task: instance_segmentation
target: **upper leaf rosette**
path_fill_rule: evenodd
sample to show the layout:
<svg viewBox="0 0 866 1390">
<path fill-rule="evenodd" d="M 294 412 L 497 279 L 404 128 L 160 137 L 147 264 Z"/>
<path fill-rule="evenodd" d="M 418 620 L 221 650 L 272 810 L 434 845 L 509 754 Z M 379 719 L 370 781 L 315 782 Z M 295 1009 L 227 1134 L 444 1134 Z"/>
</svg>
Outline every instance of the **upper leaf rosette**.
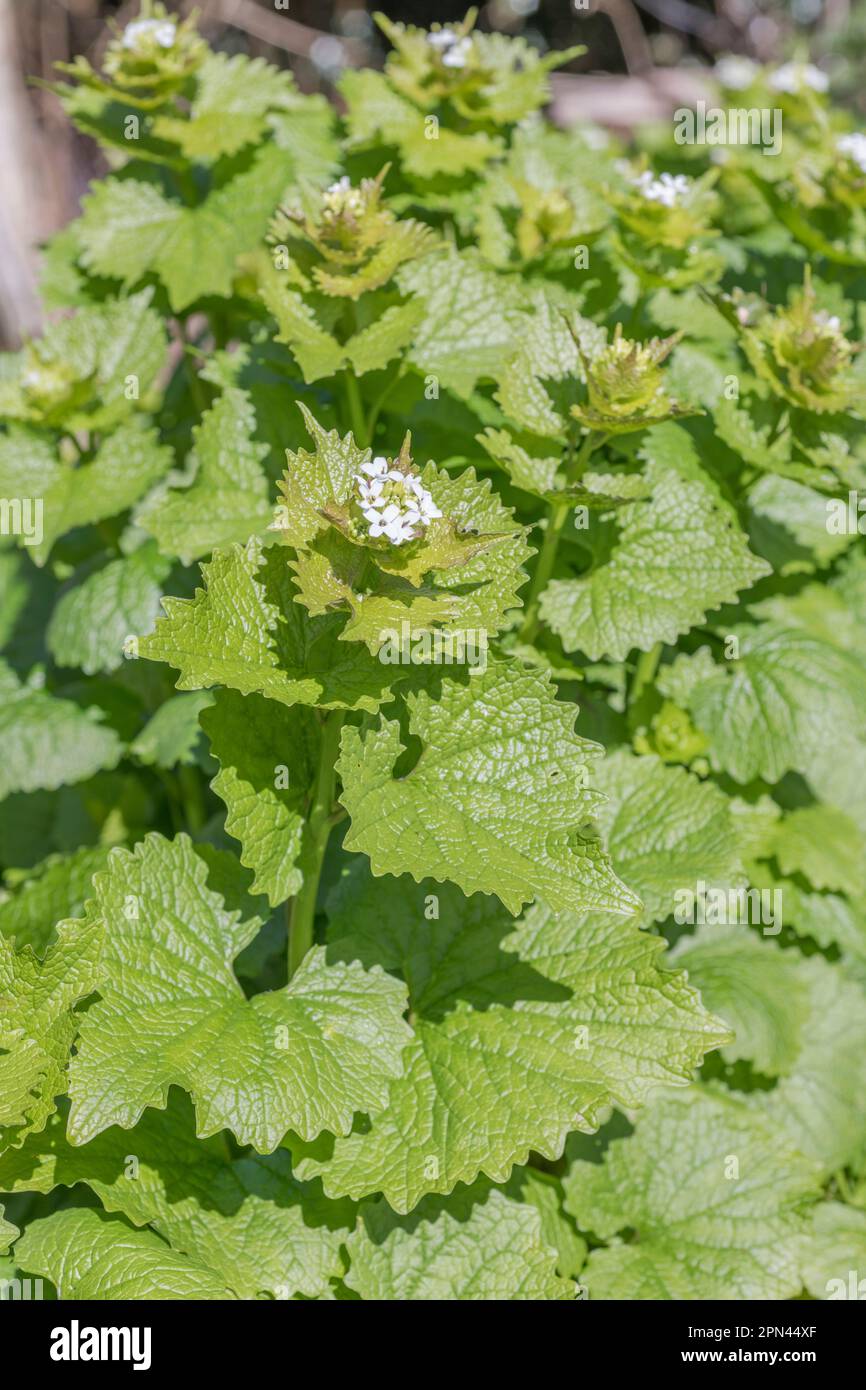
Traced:
<svg viewBox="0 0 866 1390">
<path fill-rule="evenodd" d="M 429 31 L 395 22 L 378 13 L 374 18 L 394 46 L 383 74 L 366 70 L 346 73 L 340 87 L 347 104 L 350 135 L 357 144 L 384 143 L 398 152 L 401 170 L 411 179 L 429 179 L 441 175 L 457 178 L 482 169 L 503 150 L 509 130 L 549 100 L 548 71 L 585 51 L 580 47 L 542 55 L 524 39 L 473 31 L 477 11 L 471 10 L 459 25 L 433 25 Z"/>
<path fill-rule="evenodd" d="M 314 614 L 347 609 L 351 615 L 342 634 L 344 639 L 365 641 L 374 653 L 383 645 L 387 632 L 406 623 L 411 633 L 468 626 L 493 635 L 503 627 L 505 613 L 517 603 L 516 592 L 525 577 L 520 565 L 529 552 L 524 533 L 486 484 L 478 481 L 472 469 L 455 478 L 430 463 L 420 472 L 412 462 L 409 434 L 395 458 L 371 457 L 371 450 L 359 448 L 352 437 L 324 431 L 302 405 L 307 426 L 316 444 L 315 452 L 287 453 L 289 467 L 280 488 L 282 497 L 273 526 L 296 552 L 292 566 L 297 578 L 300 601 Z"/>
<path fill-rule="evenodd" d="M 586 385 L 586 400 L 572 405 L 569 413 L 586 428 L 608 434 L 626 433 L 695 412 L 680 404 L 669 394 L 661 367 L 682 335 L 676 334 L 664 339 L 654 338 L 644 343 L 623 338 L 621 325 L 617 325 L 613 339 L 591 359 L 580 350 Z"/>
<path fill-rule="evenodd" d="M 839 316 L 820 306 L 807 268 L 803 286 L 793 289 L 786 307 L 773 307 L 754 296 L 746 296 L 736 290 L 723 306 L 739 329 L 743 348 L 754 370 L 761 379 L 769 384 L 774 394 L 800 409 L 821 413 L 851 410 L 862 390 L 851 368 L 861 345 L 848 339 L 843 330 Z"/>
<path fill-rule="evenodd" d="M 459 25 L 433 25 L 429 31 L 392 21 L 380 13 L 374 17 L 395 48 L 386 62 L 386 73 L 395 88 L 421 108 L 429 111 L 447 100 L 467 122 L 501 125 L 516 122 L 544 104 L 549 94 L 546 75 L 551 68 L 584 51 L 581 46 L 542 57 L 527 40 L 474 31 L 477 10 L 470 10 Z"/>
<path fill-rule="evenodd" d="M 121 32 L 115 25 L 115 36 L 107 47 L 101 76 L 95 72 L 84 57 L 78 57 L 74 64 L 57 66 L 87 86 L 130 105 L 145 109 L 159 105 L 168 97 L 183 88 L 201 65 L 208 53 L 207 46 L 195 30 L 195 13 L 182 20 L 168 12 L 163 4 L 144 0 L 139 16 L 129 22 Z"/>
<path fill-rule="evenodd" d="M 383 183 L 387 167 L 375 179 L 365 178 L 355 187 L 346 175 L 319 194 L 308 195 L 305 207 L 281 208 L 272 221 L 268 239 L 274 248 L 274 263 L 277 269 L 290 269 L 292 279 L 305 290 L 316 289 L 327 295 L 357 300 L 364 293 L 383 287 L 401 265 L 431 249 L 436 239 L 433 230 L 414 220 L 398 220 L 393 212 L 382 204 Z"/>
<path fill-rule="evenodd" d="M 618 253 L 644 285 L 680 288 L 699 282 L 705 284 L 718 280 L 724 263 L 711 244 L 718 232 L 711 223 L 719 207 L 719 199 L 713 188 L 719 173 L 713 170 L 696 179 L 681 174 L 657 173 L 645 166 L 635 169 L 625 165 L 623 188 L 609 190 L 610 201 L 618 217 L 613 240 Z"/>
</svg>

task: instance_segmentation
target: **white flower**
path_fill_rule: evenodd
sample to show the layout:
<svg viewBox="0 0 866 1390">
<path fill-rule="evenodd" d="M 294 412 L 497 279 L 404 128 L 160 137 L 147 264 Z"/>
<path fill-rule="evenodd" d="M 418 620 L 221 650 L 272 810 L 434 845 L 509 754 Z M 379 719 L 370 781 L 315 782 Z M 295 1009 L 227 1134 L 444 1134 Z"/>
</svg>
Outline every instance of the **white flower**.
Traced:
<svg viewBox="0 0 866 1390">
<path fill-rule="evenodd" d="M 736 55 L 726 55 L 717 61 L 714 68 L 714 76 L 722 86 L 731 90 L 743 90 L 749 87 L 754 81 L 759 70 L 757 64 L 747 57 Z"/>
<path fill-rule="evenodd" d="M 816 325 L 823 328 L 836 332 L 841 331 L 841 323 L 840 318 L 836 315 L 830 315 L 827 310 L 819 310 L 814 313 L 813 318 Z"/>
<path fill-rule="evenodd" d="M 428 43 L 440 56 L 444 66 L 458 68 L 465 66 L 472 49 L 472 41 L 470 37 L 459 33 L 452 28 L 447 26 L 439 30 L 428 33 L 427 38 Z"/>
<path fill-rule="evenodd" d="M 657 179 L 651 170 L 645 170 L 631 181 L 645 199 L 662 204 L 667 207 L 673 207 L 684 200 L 690 190 L 690 180 L 683 174 L 673 175 L 664 171 Z"/>
<path fill-rule="evenodd" d="M 405 474 L 395 468 L 389 468 L 387 459 L 377 457 L 361 466 L 361 471 L 355 478 L 362 514 L 368 524 L 370 537 L 376 539 L 383 536 L 396 545 L 416 539 L 419 527 L 426 527 L 432 519 L 443 515 L 417 476 Z"/>
<path fill-rule="evenodd" d="M 122 38 L 122 47 L 131 50 L 139 50 L 151 41 L 163 48 L 171 48 L 174 44 L 177 30 L 175 24 L 171 21 L 152 18 L 143 18 L 132 22 L 126 26 Z"/>
<path fill-rule="evenodd" d="M 829 79 L 825 73 L 810 63 L 792 63 L 785 64 L 771 73 L 768 79 L 768 85 L 774 90 L 789 94 L 796 94 L 806 88 L 822 93 L 827 92 L 829 85 Z"/>
<path fill-rule="evenodd" d="M 866 135 L 860 131 L 839 136 L 836 142 L 836 147 L 839 152 L 846 156 L 859 168 L 861 172 L 866 173 Z"/>
<path fill-rule="evenodd" d="M 445 52 L 442 60 L 445 67 L 460 68 L 465 66 L 472 49 L 472 43 L 468 37 L 464 37 L 456 44 Z"/>
<path fill-rule="evenodd" d="M 365 207 L 365 197 L 361 189 L 353 188 L 349 177 L 345 175 L 325 189 L 322 195 L 322 204 L 325 215 L 336 217 L 346 212 L 355 215 L 363 214 Z"/>
</svg>

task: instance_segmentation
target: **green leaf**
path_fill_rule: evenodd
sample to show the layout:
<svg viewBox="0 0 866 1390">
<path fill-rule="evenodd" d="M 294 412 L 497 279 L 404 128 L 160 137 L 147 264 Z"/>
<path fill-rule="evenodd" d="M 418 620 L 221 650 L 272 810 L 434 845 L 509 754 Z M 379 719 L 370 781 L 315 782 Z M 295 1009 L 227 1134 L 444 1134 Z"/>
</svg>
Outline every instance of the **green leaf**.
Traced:
<svg viewBox="0 0 866 1390">
<path fill-rule="evenodd" d="M 80 1020 L 73 1007 L 95 989 L 101 977 L 100 954 L 102 933 L 93 925 L 86 922 L 64 922 L 57 929 L 57 939 L 40 961 L 29 946 L 17 953 L 8 937 L 0 936 L 0 993 L 3 1001 L 0 1034 L 0 1150 L 21 1143 L 29 1132 L 41 1130 L 55 1108 L 55 1097 L 66 1090 L 66 1063 Z"/>
<path fill-rule="evenodd" d="M 60 667 L 79 667 L 88 675 L 116 670 L 124 659 L 124 645 L 129 635 L 151 630 L 158 615 L 163 581 L 170 571 L 171 563 L 150 542 L 127 557 L 112 561 L 61 596 L 54 610 L 46 634 L 49 649 Z"/>
<path fill-rule="evenodd" d="M 802 1242 L 801 1255 L 804 1286 L 814 1299 L 862 1299 L 862 1271 L 866 1266 L 866 1213 L 837 1202 L 825 1202 L 814 1208 L 811 1227 Z"/>
<path fill-rule="evenodd" d="M 437 126 L 435 140 L 427 137 L 423 112 L 393 89 L 382 74 L 369 70 L 344 72 L 339 88 L 348 105 L 348 124 L 350 135 L 355 143 L 381 143 L 398 147 L 403 167 L 407 173 L 426 180 L 439 175 L 459 175 L 469 172 L 478 172 L 502 150 L 502 140 L 480 131 L 464 133 L 450 129 L 445 125 Z"/>
<path fill-rule="evenodd" d="M 652 498 L 618 508 L 614 516 L 618 532 L 608 556 L 582 577 L 551 580 L 541 599 L 541 616 L 561 639 L 567 651 L 579 650 L 594 661 L 606 655 L 622 661 L 634 647 L 646 652 L 658 641 L 671 643 L 705 618 L 708 611 L 737 598 L 738 590 L 749 587 L 769 571 L 768 565 L 750 553 L 745 536 L 715 500 L 710 486 L 677 475 L 675 471 L 650 464 L 646 476 L 652 485 Z"/>
<path fill-rule="evenodd" d="M 551 1173 L 528 1166 L 514 1169 L 504 1189 L 506 1194 L 535 1209 L 540 1215 L 542 1242 L 557 1251 L 557 1272 L 567 1278 L 576 1277 L 583 1265 L 587 1251 L 586 1242 L 577 1232 L 573 1219 L 563 1210 L 564 1194 L 561 1181 Z"/>
<path fill-rule="evenodd" d="M 526 1300 L 573 1299 L 573 1284 L 555 1274 L 555 1252 L 543 1240 L 538 1212 L 481 1183 L 445 1198 L 426 1198 L 410 1216 L 397 1216 L 383 1199 L 363 1205 L 357 1226 L 346 1242 L 351 1264 L 345 1282 L 365 1299 L 379 1301 Z"/>
<path fill-rule="evenodd" d="M 206 691 L 174 694 L 162 704 L 130 745 L 130 753 L 146 765 L 167 769 L 194 762 L 195 748 L 201 734 L 199 714 L 212 703 L 213 697 Z"/>
<path fill-rule="evenodd" d="M 734 627 L 731 634 L 739 640 L 738 656 L 693 689 L 688 703 L 696 724 L 708 737 L 712 764 L 744 784 L 759 776 L 772 784 L 791 769 L 810 777 L 827 756 L 826 751 L 841 733 L 857 731 L 866 698 L 866 673 L 856 657 L 805 630 L 770 622 L 750 627 Z"/>
<path fill-rule="evenodd" d="M 220 547 L 247 540 L 252 534 L 264 532 L 272 518 L 270 486 L 261 465 L 269 447 L 254 440 L 256 417 L 249 393 L 236 387 L 228 387 L 193 429 L 194 447 L 190 462 L 194 473 L 191 485 L 182 489 L 172 489 L 156 497 L 138 511 L 137 522 L 158 540 L 162 553 L 179 556 L 185 564 Z"/>
<path fill-rule="evenodd" d="M 584 377 L 581 353 L 590 358 L 603 349 L 606 339 L 604 330 L 578 313 L 574 300 L 555 293 L 550 286 L 532 291 L 526 310 L 515 317 L 514 348 L 499 375 L 496 398 L 507 416 L 523 428 L 540 437 L 554 437 L 563 442 L 569 428 L 565 413 L 555 405 L 546 383 L 568 382 L 568 395 L 574 395 L 576 382 Z"/>
<path fill-rule="evenodd" d="M 174 1092 L 166 1112 L 148 1112 L 132 1132 L 112 1127 L 84 1146 L 74 1147 L 67 1141 L 63 1116 L 55 1114 L 42 1134 L 30 1136 L 20 1148 L 0 1156 L 0 1188 L 11 1193 L 45 1192 L 86 1182 L 109 1213 L 122 1213 L 134 1226 L 151 1225 L 175 1251 L 208 1268 L 237 1298 L 321 1296 L 329 1291 L 329 1281 L 345 1272 L 340 1250 L 355 1217 L 351 1202 L 331 1203 L 321 1195 L 320 1184 L 303 1184 L 292 1176 L 290 1159 L 284 1149 L 266 1158 L 252 1153 L 230 1160 L 223 1135 L 206 1140 L 196 1139 L 193 1112 L 186 1097 Z"/>
<path fill-rule="evenodd" d="M 265 893 L 274 906 L 299 892 L 303 876 L 298 865 L 308 794 L 313 783 L 318 762 L 319 725 L 311 710 L 298 706 L 290 708 L 256 694 L 243 695 L 231 690 L 220 690 L 200 720 L 221 767 L 211 786 L 227 806 L 226 832 L 241 842 L 241 862 L 256 873 L 250 891 Z"/>
<path fill-rule="evenodd" d="M 706 1005 L 730 1025 L 736 1038 L 721 1050 L 728 1064 L 742 1058 L 749 1060 L 763 1076 L 786 1075 L 795 1064 L 810 1017 L 809 988 L 798 967 L 802 959 L 797 952 L 779 950 L 775 944 L 758 938 L 746 925 L 705 925 L 692 936 L 680 939 L 669 959 L 687 970 L 690 981 L 699 988 Z"/>
<path fill-rule="evenodd" d="M 345 356 L 358 375 L 382 369 L 408 347 L 426 312 L 424 303 L 419 300 L 411 300 L 404 304 L 390 306 L 366 327 L 349 339 L 345 346 Z"/>
<path fill-rule="evenodd" d="M 864 893 L 864 864 L 866 860 L 866 839 L 856 823 L 842 811 L 832 806 L 816 804 L 794 810 L 779 823 L 771 846 L 783 874 L 804 874 L 816 889 L 845 892 L 855 898 Z"/>
<path fill-rule="evenodd" d="M 820 1193 L 816 1166 L 740 1099 L 695 1088 L 681 1095 L 665 1097 L 639 1118 L 634 1135 L 610 1143 L 602 1164 L 577 1161 L 565 1180 L 567 1207 L 582 1229 L 605 1239 L 633 1227 L 636 1239 L 593 1250 L 581 1277 L 592 1299 L 692 1299 L 751 1300 L 794 1298 L 800 1291 L 799 1242 L 806 1228 L 804 1207 Z"/>
<path fill-rule="evenodd" d="M 43 565 L 55 540 L 77 526 L 93 525 L 132 506 L 171 467 L 171 450 L 159 444 L 156 432 L 139 419 L 123 424 L 99 446 L 93 459 L 74 469 L 58 461 L 50 443 L 40 435 L 14 427 L 0 439 L 0 492 L 9 497 L 41 497 L 43 502 L 42 539 L 35 547 L 26 542 L 36 562 Z"/>
<path fill-rule="evenodd" d="M 682 768 L 666 765 L 654 755 L 636 757 L 625 750 L 618 750 L 600 762 L 593 781 L 605 798 L 595 814 L 603 840 L 617 873 L 635 890 L 643 904 L 642 924 L 664 920 L 676 907 L 679 890 L 695 890 L 699 880 L 710 886 L 738 886 L 744 882 L 737 830 L 727 797 L 711 782 L 702 782 Z"/>
<path fill-rule="evenodd" d="M 95 708 L 83 709 L 71 701 L 59 698 L 34 686 L 20 684 L 10 670 L 4 673 L 0 662 L 0 676 L 4 697 L 0 712 L 0 739 L 5 755 L 0 768 L 0 801 L 14 791 L 31 791 L 42 788 L 54 790 L 65 784 L 79 782 L 100 770 L 116 766 L 123 749 L 115 731 L 101 723 L 102 713 Z"/>
<path fill-rule="evenodd" d="M 149 273 L 155 273 L 164 282 L 173 311 L 180 312 L 202 297 L 230 295 L 238 256 L 255 248 L 265 234 L 269 218 L 294 179 L 291 158 L 275 145 L 263 146 L 251 166 L 209 195 L 194 209 L 168 199 L 155 185 L 139 179 L 110 177 L 97 185 L 83 201 L 84 210 L 78 225 L 83 263 L 91 273 L 119 280 L 128 288 L 138 283 Z"/>
<path fill-rule="evenodd" d="M 278 488 L 284 504 L 279 513 L 280 529 L 286 544 L 296 547 L 304 547 L 326 527 L 327 523 L 322 514 L 324 507 L 344 505 L 352 493 L 355 479 L 362 467 L 371 457 L 371 450 L 357 445 L 351 433 L 341 436 L 337 430 L 325 430 L 304 404 L 299 402 L 306 427 L 314 442 L 314 453 L 304 449 L 286 452 L 287 468 Z"/>
<path fill-rule="evenodd" d="M 334 375 L 346 364 L 346 353 L 344 348 L 331 333 L 318 322 L 314 308 L 297 290 L 287 283 L 285 274 L 275 271 L 266 260 L 257 264 L 259 293 L 265 305 L 277 323 L 276 341 L 289 346 L 307 383 Z"/>
<path fill-rule="evenodd" d="M 74 315 L 61 317 L 47 327 L 45 334 L 12 359 L 15 370 L 10 379 L 0 380 L 0 415 L 52 425 L 62 423 L 65 428 L 106 431 L 117 425 L 155 397 L 156 379 L 165 361 L 167 334 L 163 322 L 151 304 L 153 292 L 149 287 L 136 295 L 81 307 Z"/>
<path fill-rule="evenodd" d="M 266 117 L 270 111 L 297 108 L 303 111 L 306 100 L 298 93 L 291 72 L 274 67 L 261 58 L 252 59 L 241 53 L 230 55 L 220 52 L 208 53 L 197 73 L 195 95 L 190 105 L 189 119 L 158 115 L 152 128 L 156 137 L 176 142 L 185 157 L 193 161 L 213 161 L 221 156 L 234 154 L 248 144 L 260 141 L 267 128 Z"/>
<path fill-rule="evenodd" d="M 506 472 L 516 486 L 537 496 L 546 496 L 555 489 L 563 459 L 559 453 L 542 457 L 530 453 L 529 449 L 518 443 L 507 431 L 488 428 L 477 438 L 490 455 Z"/>
<path fill-rule="evenodd" d="M 246 1000 L 230 964 L 258 931 L 258 919 L 243 921 L 207 885 L 207 870 L 185 835 L 170 842 L 150 833 L 132 853 L 115 848 L 106 871 L 95 877 L 92 916 L 105 925 L 101 994 L 84 1019 L 70 1074 L 70 1139 L 79 1145 L 113 1124 L 131 1128 L 147 1106 L 164 1108 L 170 1085 L 181 1085 L 195 1100 L 198 1133 L 205 1138 L 225 1127 L 263 1153 L 272 1151 L 289 1127 L 311 1139 L 324 1128 L 338 1134 L 349 1129 L 354 1111 L 374 1109 L 385 1102 L 387 1080 L 401 1071 L 400 1053 L 409 1034 L 402 1018 L 405 990 L 378 970 L 366 972 L 358 966 L 327 966 L 322 950 L 310 951 L 288 987 Z"/>
<path fill-rule="evenodd" d="M 663 941 L 617 921 L 571 914 L 556 918 L 537 905 L 516 926 L 494 897 L 463 899 L 457 889 L 428 882 L 419 887 L 404 879 L 379 883 L 365 870 L 351 873 L 329 904 L 331 956 L 381 965 L 404 976 L 408 984 L 415 1039 L 405 1054 L 405 1075 L 391 1084 L 387 1107 L 348 1137 L 305 1147 L 289 1141 L 300 1157 L 299 1176 L 321 1175 L 328 1194 L 360 1196 L 381 1191 L 395 1210 L 407 1213 L 426 1192 L 446 1193 L 481 1172 L 500 1182 L 533 1150 L 551 1160 L 560 1157 L 569 1130 L 594 1131 L 614 1101 L 635 1108 L 660 1084 L 686 1084 L 703 1053 L 730 1037 L 703 1008 L 682 974 L 659 969 Z"/>
<path fill-rule="evenodd" d="M 827 1174 L 833 1173 L 864 1152 L 864 1127 L 860 1103 L 866 1084 L 866 991 L 841 963 L 831 965 L 818 954 L 798 962 L 798 973 L 809 993 L 809 1018 L 801 1036 L 801 1045 L 796 1061 L 771 1091 L 754 1093 L 751 1098 L 781 1134 L 786 1134 L 801 1151 L 820 1163 Z"/>
<path fill-rule="evenodd" d="M 416 332 L 409 359 L 421 374 L 437 378 L 439 390 L 449 390 L 466 400 L 481 378 L 496 378 L 514 342 L 515 310 L 523 297 L 518 285 L 494 274 L 473 252 L 437 251 L 403 267 L 396 276 L 401 293 L 418 296 L 424 307 L 424 316 Z"/>
<path fill-rule="evenodd" d="M 106 865 L 109 847 L 100 845 L 78 849 L 73 854 L 49 856 L 31 877 L 25 879 L 15 894 L 0 902 L 0 934 L 14 940 L 17 949 L 29 944 L 40 955 L 53 936 L 55 924 L 66 916 L 74 917 L 80 915 L 90 894 L 92 875 Z"/>
<path fill-rule="evenodd" d="M 810 937 L 823 948 L 838 946 L 842 952 L 866 960 L 866 904 L 861 900 L 856 904 L 837 894 L 805 892 L 795 881 L 787 880 L 778 882 L 773 879 L 771 885 L 779 887 L 783 895 L 785 923 L 802 937 Z"/>
<path fill-rule="evenodd" d="M 20 1233 L 17 1227 L 4 1219 L 4 1208 L 0 1205 L 0 1255 L 4 1255 Z"/>
<path fill-rule="evenodd" d="M 312 619 L 297 602 L 285 549 L 276 546 L 264 552 L 255 537 L 244 546 L 216 552 L 209 564 L 201 566 L 206 588 L 197 590 L 193 600 L 163 599 L 166 616 L 158 621 L 154 632 L 137 643 L 138 656 L 171 664 L 182 673 L 176 687 L 184 691 L 223 684 L 244 694 L 259 693 L 286 705 L 315 704 L 325 708 L 357 708 L 374 711 L 386 697 L 395 678 L 393 671 L 374 659 L 362 644 L 340 642 L 344 619 L 336 614 Z"/>
<path fill-rule="evenodd" d="M 91 1209 L 65 1209 L 30 1223 L 16 1247 L 16 1258 L 27 1272 L 50 1279 L 62 1299 L 107 1301 L 144 1300 L 226 1300 L 234 1296 L 221 1278 L 200 1262 L 176 1252 L 153 1231 L 133 1228 L 126 1220 Z"/>
<path fill-rule="evenodd" d="M 583 830 L 600 799 L 587 786 L 587 773 L 600 749 L 572 732 L 576 710 L 557 701 L 550 678 L 515 665 L 497 664 L 461 683 L 444 677 L 437 700 L 423 691 L 406 697 L 410 732 L 424 744 L 420 757 L 406 776 L 394 777 L 394 767 L 404 749 L 397 720 L 384 720 L 364 735 L 355 727 L 344 728 L 338 770 L 344 784 L 341 798 L 352 819 L 343 847 L 369 854 L 374 875 L 410 873 L 418 882 L 425 877 L 456 882 L 466 893 L 495 892 L 513 914 L 538 895 L 555 909 L 635 911 L 639 901 L 614 875 L 598 841 Z"/>
<path fill-rule="evenodd" d="M 828 529 L 827 499 L 823 494 L 790 479 L 766 474 L 749 490 L 750 533 L 754 549 L 770 561 L 778 573 L 783 574 L 807 571 L 829 564 L 854 542 L 854 535 L 832 535 Z"/>
</svg>

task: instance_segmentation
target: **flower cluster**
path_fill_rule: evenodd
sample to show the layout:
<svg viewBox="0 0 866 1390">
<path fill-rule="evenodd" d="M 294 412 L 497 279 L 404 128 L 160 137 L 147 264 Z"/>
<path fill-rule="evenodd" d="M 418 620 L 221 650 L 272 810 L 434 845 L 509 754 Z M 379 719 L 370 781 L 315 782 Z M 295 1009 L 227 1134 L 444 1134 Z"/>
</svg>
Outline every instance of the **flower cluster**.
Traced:
<svg viewBox="0 0 866 1390">
<path fill-rule="evenodd" d="M 447 68 L 464 68 L 473 50 L 472 38 L 468 35 L 460 32 L 450 26 L 445 26 L 439 29 L 430 31 L 426 36 L 428 45 L 432 48 L 442 65 Z"/>
<path fill-rule="evenodd" d="M 642 197 L 651 202 L 657 202 L 666 207 L 672 208 L 682 203 L 691 191 L 691 182 L 687 176 L 681 174 L 673 175 L 664 171 L 657 178 L 652 170 L 644 170 L 632 179 L 632 183 Z"/>
<path fill-rule="evenodd" d="M 729 54 L 721 57 L 716 63 L 714 69 L 714 75 L 723 88 L 733 91 L 745 90 L 755 83 L 760 71 L 759 67 L 752 59 L 739 55 Z"/>
<path fill-rule="evenodd" d="M 829 79 L 823 71 L 811 64 L 790 62 L 783 65 L 768 75 L 768 84 L 771 89 L 788 95 L 796 95 L 807 89 L 824 94 L 829 88 Z"/>
<path fill-rule="evenodd" d="M 713 169 L 697 178 L 633 166 L 625 162 L 617 167 L 624 177 L 625 187 L 609 189 L 609 198 L 617 214 L 617 249 L 643 284 L 679 288 L 692 283 L 712 283 L 718 279 L 724 265 L 713 244 L 718 235 L 714 219 L 719 209 L 719 200 L 714 188 L 719 173 Z"/>
<path fill-rule="evenodd" d="M 206 57 L 208 48 L 195 30 L 195 13 L 182 20 L 168 12 L 161 2 L 143 7 L 143 13 L 118 33 L 106 50 L 103 72 L 112 84 L 144 107 L 153 106 L 180 90 Z M 83 79 L 86 70 L 90 85 L 101 86 L 101 80 L 91 73 L 85 61 L 79 58 L 77 67 L 67 69 Z"/>
<path fill-rule="evenodd" d="M 866 174 L 866 135 L 862 132 L 853 132 L 838 137 L 836 144 L 837 150 L 851 161 L 862 173 Z"/>
<path fill-rule="evenodd" d="M 416 476 L 390 466 L 386 458 L 380 456 L 362 465 L 360 473 L 355 478 L 362 514 L 369 527 L 369 536 L 374 539 L 384 537 L 394 545 L 399 545 L 416 539 L 419 527 L 425 529 L 431 520 L 442 516 L 431 495 Z"/>
<path fill-rule="evenodd" d="M 349 177 L 345 175 L 324 190 L 322 197 L 322 222 L 334 222 L 340 219 L 357 219 L 365 213 L 369 199 L 369 190 L 363 186 L 354 188 Z"/>
<path fill-rule="evenodd" d="M 138 54 L 146 54 L 154 47 L 168 49 L 174 45 L 177 33 L 177 26 L 172 20 L 153 18 L 141 18 L 128 24 L 123 33 L 121 40 L 122 47 Z"/>
</svg>

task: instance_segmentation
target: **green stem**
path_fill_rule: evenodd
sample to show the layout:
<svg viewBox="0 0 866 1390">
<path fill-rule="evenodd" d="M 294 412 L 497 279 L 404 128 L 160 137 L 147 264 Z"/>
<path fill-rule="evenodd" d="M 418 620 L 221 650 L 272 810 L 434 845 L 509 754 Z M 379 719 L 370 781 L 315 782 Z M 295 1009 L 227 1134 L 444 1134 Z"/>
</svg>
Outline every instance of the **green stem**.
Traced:
<svg viewBox="0 0 866 1390">
<path fill-rule="evenodd" d="M 181 791 L 187 828 L 194 834 L 200 830 L 205 823 L 207 817 L 204 799 L 198 773 L 193 766 L 181 764 L 178 769 L 177 776 Z"/>
<path fill-rule="evenodd" d="M 551 577 L 555 561 L 559 540 L 573 504 L 567 499 L 551 503 L 548 508 L 545 533 L 527 599 L 527 605 L 524 620 L 519 632 L 519 641 L 531 644 L 537 634 L 540 623 L 539 606 L 541 596 Z"/>
<path fill-rule="evenodd" d="M 336 787 L 336 760 L 339 748 L 344 712 L 337 710 L 328 714 L 322 725 L 319 762 L 310 813 L 304 829 L 299 865 L 303 878 L 302 887 L 289 905 L 288 975 L 290 980 L 313 944 L 314 923 L 320 877 L 329 836 L 336 819 L 333 813 Z"/>
<path fill-rule="evenodd" d="M 371 407 L 366 423 L 366 438 L 372 444 L 375 427 L 382 409 L 387 398 L 403 374 L 402 366 L 397 372 L 390 376 L 388 382 Z"/>
<path fill-rule="evenodd" d="M 527 643 L 534 641 L 540 625 L 539 605 L 542 594 L 551 578 L 555 562 L 559 541 L 573 504 L 572 499 L 566 498 L 551 502 L 548 507 L 544 539 L 538 556 L 535 570 L 527 597 L 524 620 L 519 632 L 519 641 Z M 580 479 L 592 453 L 602 441 L 600 437 L 591 433 L 584 438 L 575 462 L 566 466 L 567 481 L 572 484 Z"/>
<path fill-rule="evenodd" d="M 629 696 L 629 704 L 634 705 L 645 689 L 654 679 L 661 659 L 663 644 L 659 641 L 648 651 L 641 653 L 637 662 Z"/>
<path fill-rule="evenodd" d="M 368 444 L 367 427 L 359 383 L 353 369 L 349 367 L 343 372 L 343 382 L 344 392 L 350 426 L 356 442 L 361 448 Z"/>
</svg>

